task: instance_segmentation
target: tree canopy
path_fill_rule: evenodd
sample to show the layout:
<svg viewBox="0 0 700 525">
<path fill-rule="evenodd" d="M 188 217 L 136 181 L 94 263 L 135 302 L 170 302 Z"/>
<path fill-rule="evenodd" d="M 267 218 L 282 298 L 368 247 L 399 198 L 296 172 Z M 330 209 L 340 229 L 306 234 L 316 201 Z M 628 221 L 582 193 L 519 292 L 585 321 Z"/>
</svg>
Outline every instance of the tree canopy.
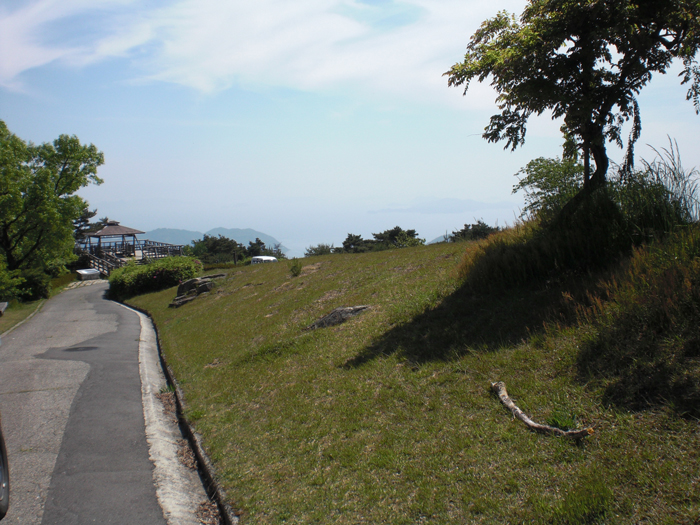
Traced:
<svg viewBox="0 0 700 525">
<path fill-rule="evenodd" d="M 9 271 L 45 266 L 57 260 L 70 258 L 73 248 L 73 221 L 79 218 L 88 204 L 74 192 L 90 183 L 101 184 L 102 180 L 97 175 L 97 168 L 104 163 L 103 154 L 93 145 L 82 145 L 76 136 L 61 135 L 51 144 L 45 143 L 38 146 L 24 141 L 9 131 L 5 123 L 0 120 L 0 255 Z"/>
<path fill-rule="evenodd" d="M 274 245 L 273 248 L 268 248 L 263 241 L 258 238 L 253 241 L 249 241 L 248 247 L 232 239 L 221 235 L 213 236 L 205 234 L 202 239 L 192 241 L 192 246 L 186 246 L 185 249 L 186 254 L 194 256 L 200 259 L 204 264 L 213 264 L 231 262 L 237 263 L 238 261 L 255 256 L 264 255 L 274 256 L 278 258 L 285 258 L 284 254 L 281 250 L 281 244 Z"/>
<path fill-rule="evenodd" d="M 342 250 L 338 250 L 339 252 L 352 253 L 361 253 L 371 251 L 380 251 L 390 249 L 417 246 L 425 244 L 425 240 L 418 238 L 417 230 L 404 230 L 398 226 L 383 232 L 372 234 L 375 239 L 363 239 L 361 235 L 357 235 L 349 233 L 343 244 Z"/>
<path fill-rule="evenodd" d="M 584 190 L 589 191 L 604 184 L 609 163 L 606 148 L 608 141 L 623 147 L 622 132 L 625 123 L 632 121 L 632 129 L 628 142 L 625 166 L 631 169 L 633 158 L 633 146 L 641 131 L 641 119 L 636 97 L 655 73 L 665 73 L 675 58 L 682 62 L 681 84 L 688 84 L 687 98 L 700 113 L 700 69 L 695 58 L 700 44 L 700 0 L 529 0 L 519 20 L 505 12 L 485 21 L 471 38 L 464 59 L 445 73 L 449 86 L 463 86 L 466 93 L 472 80 L 483 82 L 489 78 L 498 95 L 497 102 L 500 112 L 492 116 L 482 136 L 490 142 L 506 141 L 506 148 L 514 149 L 524 143 L 528 118 L 550 110 L 553 118 L 563 118 L 563 129 L 571 155 L 576 150 L 582 154 L 584 169 Z M 595 161 L 595 171 L 591 175 L 590 156 Z"/>
<path fill-rule="evenodd" d="M 465 224 L 463 228 L 457 231 L 453 231 L 452 234 L 446 237 L 449 242 L 457 242 L 474 240 L 485 239 L 490 235 L 499 231 L 501 229 L 497 226 L 490 226 L 480 219 L 475 224 Z"/>
</svg>

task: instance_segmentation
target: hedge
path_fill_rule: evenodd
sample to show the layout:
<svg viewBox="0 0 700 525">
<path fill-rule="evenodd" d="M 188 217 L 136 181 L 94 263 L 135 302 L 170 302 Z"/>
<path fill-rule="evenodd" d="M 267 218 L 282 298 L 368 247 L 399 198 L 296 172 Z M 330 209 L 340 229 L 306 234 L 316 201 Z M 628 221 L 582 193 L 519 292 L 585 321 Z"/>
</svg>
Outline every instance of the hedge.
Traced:
<svg viewBox="0 0 700 525">
<path fill-rule="evenodd" d="M 110 286 L 109 291 L 110 297 L 117 300 L 122 300 L 133 296 L 156 291 L 175 286 L 184 281 L 198 276 L 202 268 L 200 261 L 189 257 L 167 257 L 145 264 L 137 265 L 133 260 L 125 266 L 112 272 L 109 279 Z"/>
</svg>

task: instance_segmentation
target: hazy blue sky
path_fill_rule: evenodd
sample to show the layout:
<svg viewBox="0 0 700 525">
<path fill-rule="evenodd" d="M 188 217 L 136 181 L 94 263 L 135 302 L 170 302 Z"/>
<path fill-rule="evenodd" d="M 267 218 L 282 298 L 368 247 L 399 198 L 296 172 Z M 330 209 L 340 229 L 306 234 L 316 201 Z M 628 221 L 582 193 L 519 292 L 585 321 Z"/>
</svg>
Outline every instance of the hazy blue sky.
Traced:
<svg viewBox="0 0 700 525">
<path fill-rule="evenodd" d="M 6 0 L 0 3 L 0 117 L 17 136 L 38 143 L 52 140 L 62 133 L 73 134 L 104 151 L 106 162 L 99 173 L 106 183 L 80 192 L 100 215 L 143 230 L 165 227 L 205 231 L 215 227 L 253 228 L 274 236 L 300 256 L 306 246 L 322 242 L 340 244 L 350 232 L 366 236 L 396 226 L 414 229 L 427 241 L 481 217 L 488 223 L 513 223 L 523 199 L 511 193 L 517 170 L 533 158 L 560 154 L 559 124 L 543 117 L 530 123 L 526 146 L 511 154 L 479 137 L 495 108 L 493 91 L 476 84 L 464 98 L 460 89 L 448 89 L 443 73 L 462 58 L 469 37 L 481 22 L 501 9 L 520 13 L 524 0 L 403 0 L 229 0 Z M 636 151 L 650 160 L 654 153 L 645 145 L 666 146 L 666 134 L 678 140 L 685 166 L 700 165 L 697 131 L 700 123 L 675 74 L 656 77 L 641 95 L 643 134 Z M 622 156 L 611 146 L 613 159 Z"/>
</svg>

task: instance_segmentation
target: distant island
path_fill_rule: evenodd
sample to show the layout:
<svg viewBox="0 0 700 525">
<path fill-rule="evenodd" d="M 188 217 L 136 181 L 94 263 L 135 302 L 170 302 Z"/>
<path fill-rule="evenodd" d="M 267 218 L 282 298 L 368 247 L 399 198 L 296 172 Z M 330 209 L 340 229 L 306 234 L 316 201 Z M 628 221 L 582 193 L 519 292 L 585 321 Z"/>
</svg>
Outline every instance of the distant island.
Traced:
<svg viewBox="0 0 700 525">
<path fill-rule="evenodd" d="M 246 245 L 250 242 L 254 242 L 258 238 L 264 242 L 267 247 L 271 248 L 280 243 L 277 239 L 264 233 L 248 228 L 244 229 L 236 228 L 226 228 L 218 227 L 203 233 L 198 231 L 180 229 L 160 228 L 150 231 L 144 233 L 143 238 L 158 242 L 180 245 L 190 245 L 192 241 L 202 239 L 204 235 L 215 236 L 223 236 L 234 240 L 240 244 Z M 283 253 L 287 252 L 288 248 L 281 246 L 280 248 Z"/>
</svg>

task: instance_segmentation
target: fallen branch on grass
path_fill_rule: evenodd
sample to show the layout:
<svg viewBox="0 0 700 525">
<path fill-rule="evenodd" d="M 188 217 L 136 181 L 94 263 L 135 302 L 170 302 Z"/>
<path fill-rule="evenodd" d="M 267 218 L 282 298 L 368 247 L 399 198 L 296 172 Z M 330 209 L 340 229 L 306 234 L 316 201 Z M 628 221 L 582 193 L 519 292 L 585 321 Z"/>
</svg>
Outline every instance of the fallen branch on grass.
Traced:
<svg viewBox="0 0 700 525">
<path fill-rule="evenodd" d="M 551 426 L 535 423 L 518 408 L 509 397 L 506 388 L 505 383 L 500 381 L 491 384 L 492 390 L 496 393 L 503 404 L 513 413 L 514 417 L 519 419 L 531 430 L 545 434 L 553 434 L 559 436 L 574 438 L 582 438 L 593 434 L 593 428 L 587 428 L 580 430 L 573 430 L 567 431 Z"/>
</svg>

